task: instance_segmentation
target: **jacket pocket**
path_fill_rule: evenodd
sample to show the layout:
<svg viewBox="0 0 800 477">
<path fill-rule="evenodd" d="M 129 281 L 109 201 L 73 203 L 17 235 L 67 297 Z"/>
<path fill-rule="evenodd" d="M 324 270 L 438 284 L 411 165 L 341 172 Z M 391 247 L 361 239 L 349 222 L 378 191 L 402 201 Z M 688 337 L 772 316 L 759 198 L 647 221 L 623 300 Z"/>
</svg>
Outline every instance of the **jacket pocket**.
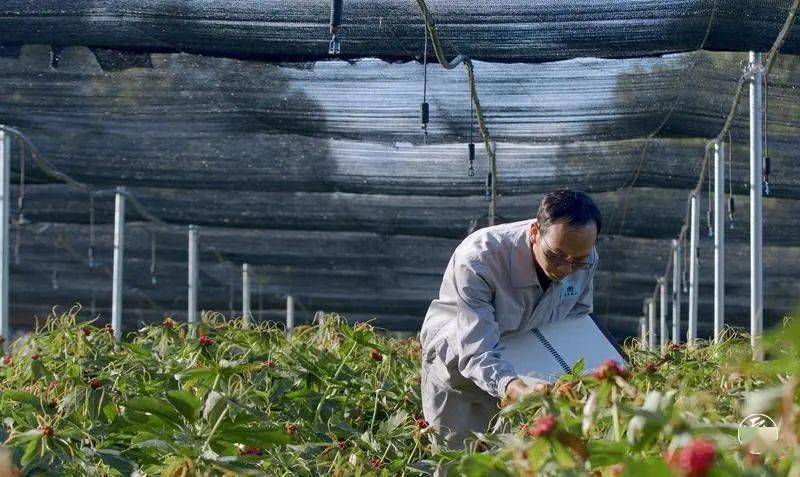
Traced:
<svg viewBox="0 0 800 477">
<path fill-rule="evenodd" d="M 460 373 L 457 366 L 458 358 L 454 352 L 447 339 L 442 339 L 426 357 L 428 361 L 428 370 L 430 374 L 430 378 L 437 386 L 450 391 L 454 391 L 459 382 L 465 379 Z"/>
</svg>

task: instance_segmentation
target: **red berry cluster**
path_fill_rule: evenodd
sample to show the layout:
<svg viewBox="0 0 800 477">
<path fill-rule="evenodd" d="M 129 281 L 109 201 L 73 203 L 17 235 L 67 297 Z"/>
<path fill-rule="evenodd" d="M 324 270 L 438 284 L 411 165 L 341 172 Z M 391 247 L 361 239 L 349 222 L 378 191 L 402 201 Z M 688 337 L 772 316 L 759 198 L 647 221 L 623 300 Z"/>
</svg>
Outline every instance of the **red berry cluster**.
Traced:
<svg viewBox="0 0 800 477">
<path fill-rule="evenodd" d="M 93 389 L 97 389 L 101 387 L 102 387 L 102 382 L 97 378 L 92 378 L 89 382 L 90 387 Z"/>
<path fill-rule="evenodd" d="M 612 359 L 607 359 L 601 363 L 601 365 L 595 370 L 594 375 L 597 379 L 610 379 L 617 375 L 627 379 L 630 375 L 629 371 Z"/>
<path fill-rule="evenodd" d="M 297 425 L 293 423 L 290 423 L 286 425 L 286 429 L 287 433 L 291 436 L 295 435 L 298 429 Z"/>
<path fill-rule="evenodd" d="M 275 363 L 274 360 L 270 359 L 269 359 L 264 362 L 264 365 L 270 368 L 274 368 L 275 367 Z"/>
<path fill-rule="evenodd" d="M 658 364 L 654 362 L 649 362 L 645 364 L 644 369 L 646 373 L 651 374 L 655 373 L 658 369 Z"/>
<path fill-rule="evenodd" d="M 37 361 L 41 358 L 41 355 L 37 353 L 34 353 L 31 357 L 32 360 Z"/>
<path fill-rule="evenodd" d="M 209 337 L 206 335 L 202 335 L 198 340 L 199 345 L 203 347 L 208 347 L 212 345 L 213 344 L 213 340 Z"/>
<path fill-rule="evenodd" d="M 426 429 L 429 425 L 429 424 L 425 419 L 421 418 L 416 418 L 415 421 L 416 426 L 420 429 Z"/>
<path fill-rule="evenodd" d="M 375 361 L 380 362 L 383 360 L 383 356 L 381 352 L 377 350 L 372 350 L 370 356 L 371 359 Z"/>
<path fill-rule="evenodd" d="M 686 348 L 685 344 L 681 344 L 673 342 L 670 342 L 668 346 L 668 350 L 672 352 L 673 351 L 680 351 L 685 349 Z"/>
<path fill-rule="evenodd" d="M 370 462 L 370 466 L 373 468 L 381 468 L 385 465 L 384 464 L 381 459 L 377 458 L 373 458 Z"/>
<path fill-rule="evenodd" d="M 91 333 L 91 329 L 85 326 L 84 326 L 80 328 L 81 333 L 85 336 L 89 336 Z"/>
<path fill-rule="evenodd" d="M 345 448 L 346 444 L 347 443 L 343 440 L 339 440 L 337 444 L 339 449 L 342 450 Z"/>
<path fill-rule="evenodd" d="M 54 435 L 54 431 L 51 426 L 45 425 L 39 427 L 39 431 L 42 435 L 47 437 L 51 437 Z"/>
<path fill-rule="evenodd" d="M 170 318 L 165 318 L 165 319 L 162 324 L 162 327 L 165 329 L 170 330 L 174 328 L 175 322 Z"/>
<path fill-rule="evenodd" d="M 529 436 L 534 437 L 546 436 L 551 434 L 555 428 L 556 424 L 556 418 L 550 415 L 546 415 L 539 418 L 531 425 L 526 426 L 526 431 Z"/>
<path fill-rule="evenodd" d="M 259 455 L 263 452 L 260 449 L 256 448 L 245 447 L 247 448 L 240 450 L 240 454 L 243 455 Z"/>
<path fill-rule="evenodd" d="M 707 475 L 713 465 L 716 455 L 716 449 L 714 443 L 708 440 L 702 438 L 693 441 L 685 447 L 681 448 L 674 452 L 666 452 L 662 455 L 671 468 L 680 475 L 686 477 L 703 477 Z"/>
<path fill-rule="evenodd" d="M 3 358 L 3 364 L 7 366 L 8 366 L 12 365 L 13 361 L 13 360 L 12 356 L 8 355 L 5 355 Z"/>
</svg>

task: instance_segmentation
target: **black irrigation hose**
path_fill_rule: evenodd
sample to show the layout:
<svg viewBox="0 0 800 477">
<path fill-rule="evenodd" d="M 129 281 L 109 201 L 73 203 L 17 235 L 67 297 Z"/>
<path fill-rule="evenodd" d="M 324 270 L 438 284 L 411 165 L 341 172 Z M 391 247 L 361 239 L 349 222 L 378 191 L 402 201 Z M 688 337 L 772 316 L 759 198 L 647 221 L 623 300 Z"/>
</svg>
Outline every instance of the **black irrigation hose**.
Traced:
<svg viewBox="0 0 800 477">
<path fill-rule="evenodd" d="M 471 100 L 476 112 L 479 127 L 485 148 L 490 160 L 490 174 L 491 180 L 489 210 L 489 224 L 493 226 L 496 215 L 497 187 L 497 173 L 496 154 L 491 142 L 490 136 L 475 85 L 474 68 L 472 61 L 468 56 L 460 54 L 448 62 L 443 51 L 436 27 L 424 0 L 416 0 L 422 12 L 436 57 L 440 64 L 447 70 L 451 70 L 463 63 L 466 69 L 470 88 Z"/>
<path fill-rule="evenodd" d="M 729 134 L 746 86 L 753 73 L 753 68 L 763 68 L 765 80 L 771 70 L 780 48 L 784 43 L 800 9 L 800 0 L 794 0 L 783 26 L 778 35 L 766 58 L 761 65 L 749 65 L 739 79 L 732 106 L 728 113 L 720 133 L 706 144 L 704 157 L 700 175 L 697 183 L 690 193 L 687 199 L 687 209 L 682 227 L 677 240 L 681 241 L 685 240 L 690 220 L 690 206 L 692 196 L 699 195 L 710 166 L 710 149 L 715 143 L 723 141 L 725 136 Z M 662 278 L 667 279 L 672 264 L 670 260 Z M 654 299 L 659 290 L 657 284 L 652 295 Z"/>
<path fill-rule="evenodd" d="M 96 189 L 73 178 L 66 174 L 59 171 L 45 159 L 41 155 L 36 147 L 29 138 L 18 129 L 0 124 L 0 131 L 4 131 L 13 135 L 26 145 L 34 162 L 44 173 L 52 178 L 89 193 L 90 199 L 90 262 L 94 257 L 94 245 L 93 241 L 94 235 L 94 198 L 101 196 L 111 196 L 117 193 L 117 189 Z M 168 228 L 181 226 L 166 222 L 152 214 L 147 209 L 137 198 L 127 191 L 118 191 L 129 200 L 141 217 L 150 222 Z M 231 261 L 223 257 L 220 253 L 215 251 L 214 254 L 220 264 L 237 269 L 239 268 Z M 141 290 L 137 290 L 154 309 L 158 306 Z M 65 248 L 73 257 L 78 257 L 74 250 Z M 64 248 L 66 243 L 58 239 L 56 242 Z M 258 278 L 258 274 L 254 273 L 254 278 Z M 111 271 L 105 270 L 110 275 Z"/>
</svg>

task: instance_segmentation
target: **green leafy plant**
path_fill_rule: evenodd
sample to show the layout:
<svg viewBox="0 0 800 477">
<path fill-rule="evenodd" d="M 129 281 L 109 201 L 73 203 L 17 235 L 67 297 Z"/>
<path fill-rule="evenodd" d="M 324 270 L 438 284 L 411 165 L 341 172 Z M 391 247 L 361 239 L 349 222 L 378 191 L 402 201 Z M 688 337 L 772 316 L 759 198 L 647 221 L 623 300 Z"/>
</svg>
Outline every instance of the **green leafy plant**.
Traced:
<svg viewBox="0 0 800 477">
<path fill-rule="evenodd" d="M 581 361 L 545 395 L 530 396 L 500 410 L 486 433 L 475 434 L 464 451 L 444 451 L 433 427 L 422 417 L 420 395 L 420 345 L 416 339 L 391 339 L 365 322 L 349 326 L 339 315 L 327 315 L 319 325 L 298 327 L 289 335 L 269 324 L 245 327 L 241 321 L 206 312 L 196 330 L 168 318 L 161 324 L 144 327 L 116 343 L 111 328 L 80 320 L 78 307 L 50 318 L 27 337 L 14 343 L 10 353 L 0 361 L 0 440 L 0 468 L 17 469 L 24 475 L 173 476 L 240 475 L 429 475 L 437 468 L 448 475 L 693 475 L 800 475 L 800 447 L 797 442 L 800 324 L 790 318 L 764 340 L 768 361 L 751 361 L 748 337 L 729 328 L 721 344 L 672 345 L 661 354 L 640 350 L 636 339 L 628 343 L 629 364 L 609 363 L 586 375 Z M 760 443 L 761 455 L 738 443 L 737 424 L 750 411 L 771 415 L 781 422 L 781 441 Z"/>
</svg>

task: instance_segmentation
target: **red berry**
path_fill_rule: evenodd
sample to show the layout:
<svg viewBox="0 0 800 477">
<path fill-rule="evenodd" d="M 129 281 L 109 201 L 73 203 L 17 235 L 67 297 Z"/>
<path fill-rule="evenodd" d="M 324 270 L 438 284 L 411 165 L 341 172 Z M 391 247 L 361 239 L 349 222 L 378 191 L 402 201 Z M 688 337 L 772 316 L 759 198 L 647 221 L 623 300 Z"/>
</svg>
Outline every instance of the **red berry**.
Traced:
<svg viewBox="0 0 800 477">
<path fill-rule="evenodd" d="M 3 364 L 7 366 L 8 366 L 12 365 L 13 361 L 12 356 L 8 355 L 5 355 L 3 358 Z"/>
<path fill-rule="evenodd" d="M 211 346 L 213 344 L 213 340 L 211 338 L 206 335 L 202 335 L 198 340 L 200 346 L 205 347 Z"/>
<path fill-rule="evenodd" d="M 247 447 L 244 449 L 240 450 L 240 454 L 243 455 L 258 455 L 262 454 L 260 449 Z"/>
<path fill-rule="evenodd" d="M 291 436 L 295 435 L 298 429 L 297 425 L 293 423 L 290 423 L 286 425 L 286 429 L 287 433 Z"/>
<path fill-rule="evenodd" d="M 31 359 L 35 361 L 38 361 L 41 357 L 41 355 L 37 353 L 31 355 Z"/>
<path fill-rule="evenodd" d="M 372 360 L 380 362 L 383 360 L 383 356 L 380 351 L 376 350 L 372 350 L 370 357 Z"/>
<path fill-rule="evenodd" d="M 54 434 L 53 428 L 47 425 L 39 426 L 39 430 L 41 434 L 47 437 L 52 437 Z"/>
<path fill-rule="evenodd" d="M 92 389 L 97 389 L 101 387 L 102 387 L 102 383 L 99 379 L 95 378 L 92 378 L 89 383 L 90 387 L 92 387 Z"/>
<path fill-rule="evenodd" d="M 429 424 L 425 419 L 421 418 L 417 418 L 415 421 L 416 426 L 421 429 L 426 429 L 429 425 Z"/>
<path fill-rule="evenodd" d="M 612 359 L 607 359 L 601 363 L 601 365 L 595 370 L 594 375 L 596 379 L 609 379 L 616 375 L 618 375 L 624 378 L 628 378 L 630 375 L 629 371 Z"/>
<path fill-rule="evenodd" d="M 84 326 L 80 328 L 80 330 L 84 336 L 89 336 L 91 333 L 91 329 L 85 326 Z"/>
<path fill-rule="evenodd" d="M 375 458 L 370 461 L 371 468 L 380 468 L 384 466 L 384 465 L 381 459 Z"/>
<path fill-rule="evenodd" d="M 644 368 L 644 369 L 648 374 L 652 374 L 656 372 L 658 368 L 658 364 L 651 362 L 647 362 Z"/>
<path fill-rule="evenodd" d="M 275 367 L 275 362 L 271 359 L 269 359 L 265 361 L 264 365 L 271 368 Z"/>
<path fill-rule="evenodd" d="M 687 477 L 703 477 L 707 475 L 713 465 L 716 455 L 716 451 L 714 443 L 708 440 L 702 438 L 693 441 L 686 446 L 672 453 L 669 453 L 664 456 L 667 462 L 672 469 L 681 475 Z"/>
<path fill-rule="evenodd" d="M 620 463 L 619 463 L 610 467 L 611 475 L 615 477 L 621 475 L 624 469 L 624 465 Z"/>
<path fill-rule="evenodd" d="M 685 349 L 685 345 L 673 342 L 670 342 L 668 349 L 670 351 L 679 351 Z"/>
<path fill-rule="evenodd" d="M 550 415 L 546 415 L 537 419 L 532 425 L 528 426 L 527 432 L 529 436 L 535 437 L 546 436 L 551 434 L 554 429 L 556 425 L 556 418 Z"/>
<path fill-rule="evenodd" d="M 165 319 L 162 324 L 162 327 L 165 329 L 173 329 L 175 324 L 173 320 L 170 318 L 165 318 Z"/>
<path fill-rule="evenodd" d="M 345 448 L 346 442 L 343 440 L 339 440 L 338 443 L 338 448 L 343 450 Z"/>
</svg>

